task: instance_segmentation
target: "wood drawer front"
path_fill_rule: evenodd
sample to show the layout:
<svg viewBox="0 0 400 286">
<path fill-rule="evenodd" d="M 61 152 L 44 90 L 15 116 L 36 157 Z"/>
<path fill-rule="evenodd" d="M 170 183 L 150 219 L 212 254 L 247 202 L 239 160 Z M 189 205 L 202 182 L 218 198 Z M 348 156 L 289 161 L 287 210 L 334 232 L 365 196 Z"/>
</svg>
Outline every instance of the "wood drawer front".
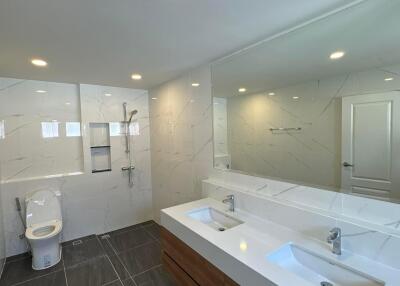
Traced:
<svg viewBox="0 0 400 286">
<path fill-rule="evenodd" d="M 161 228 L 161 239 L 163 252 L 164 252 L 200 286 L 239 286 L 235 282 L 199 254 L 167 230 L 165 228 Z"/>
<path fill-rule="evenodd" d="M 165 268 L 174 278 L 178 286 L 200 286 L 181 268 L 164 252 L 163 251 L 162 258 L 162 262 Z"/>
</svg>

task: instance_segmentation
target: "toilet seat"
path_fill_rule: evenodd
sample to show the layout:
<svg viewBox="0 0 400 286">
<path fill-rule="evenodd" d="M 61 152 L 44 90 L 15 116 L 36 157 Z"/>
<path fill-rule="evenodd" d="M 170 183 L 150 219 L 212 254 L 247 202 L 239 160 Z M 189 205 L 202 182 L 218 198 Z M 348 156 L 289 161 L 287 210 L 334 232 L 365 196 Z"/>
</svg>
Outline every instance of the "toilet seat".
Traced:
<svg viewBox="0 0 400 286">
<path fill-rule="evenodd" d="M 26 238 L 30 240 L 40 240 L 49 238 L 53 237 L 57 235 L 61 232 L 62 228 L 62 221 L 58 220 L 53 220 L 46 222 L 42 223 L 34 224 L 27 228 L 25 234 Z"/>
</svg>

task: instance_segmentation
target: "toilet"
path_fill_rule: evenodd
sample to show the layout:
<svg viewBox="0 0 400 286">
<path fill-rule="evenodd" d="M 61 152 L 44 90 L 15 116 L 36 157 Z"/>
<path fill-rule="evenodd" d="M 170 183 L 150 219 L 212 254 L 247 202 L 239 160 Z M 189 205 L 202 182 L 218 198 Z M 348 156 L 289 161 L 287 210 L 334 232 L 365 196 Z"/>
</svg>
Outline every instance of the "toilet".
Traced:
<svg viewBox="0 0 400 286">
<path fill-rule="evenodd" d="M 32 268 L 35 270 L 45 269 L 55 265 L 61 260 L 61 248 L 60 244 L 61 240 L 62 222 L 62 216 L 59 198 L 60 194 L 51 190 L 41 190 L 33 193 L 26 197 L 26 230 L 25 235 L 29 242 L 32 253 Z"/>
</svg>

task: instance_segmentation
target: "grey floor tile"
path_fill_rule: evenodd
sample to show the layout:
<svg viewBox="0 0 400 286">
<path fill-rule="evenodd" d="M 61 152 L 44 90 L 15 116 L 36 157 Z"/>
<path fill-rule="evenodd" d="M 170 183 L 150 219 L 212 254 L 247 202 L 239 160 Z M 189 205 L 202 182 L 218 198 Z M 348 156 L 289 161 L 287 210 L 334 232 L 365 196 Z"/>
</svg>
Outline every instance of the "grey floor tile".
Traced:
<svg viewBox="0 0 400 286">
<path fill-rule="evenodd" d="M 73 245 L 74 242 L 81 240 L 83 242 L 85 242 L 89 240 L 97 238 L 95 237 L 97 236 L 93 234 L 88 236 L 87 236 L 71 240 L 67 241 L 62 243 L 62 247 L 64 247 L 68 246 Z"/>
<path fill-rule="evenodd" d="M 123 280 L 128 279 L 130 276 L 129 272 L 127 270 L 123 264 L 118 256 L 114 255 L 115 256 L 110 256 L 108 257 L 110 260 L 112 264 L 120 279 Z"/>
<path fill-rule="evenodd" d="M 69 286 L 100 286 L 109 283 L 118 279 L 117 275 L 114 270 L 110 262 L 104 255 L 103 257 L 94 258 L 68 268 L 66 270 L 67 281 Z"/>
<path fill-rule="evenodd" d="M 58 264 L 50 268 L 43 270 L 36 271 L 32 269 L 32 259 L 29 257 L 26 258 L 6 263 L 3 272 L 2 276 L 0 280 L 0 286 L 12 285 L 18 283 L 49 274 L 63 269 L 62 263 L 58 263 Z"/>
<path fill-rule="evenodd" d="M 153 220 L 149 220 L 151 221 L 147 221 L 136 225 L 144 227 L 150 225 L 155 224 L 157 223 Z"/>
<path fill-rule="evenodd" d="M 105 253 L 110 256 L 116 255 L 116 253 L 112 246 L 110 241 L 109 239 L 101 238 L 101 236 L 99 236 L 99 241 L 102 246 Z"/>
<path fill-rule="evenodd" d="M 135 247 L 155 240 L 152 238 L 150 234 L 142 228 L 138 228 L 127 232 L 125 232 L 115 236 L 111 236 L 110 241 L 112 245 L 117 252 L 120 252 L 128 250 Z"/>
<path fill-rule="evenodd" d="M 116 280 L 114 281 L 103 285 L 106 286 L 123 286 L 123 285 L 120 280 Z"/>
<path fill-rule="evenodd" d="M 103 234 L 103 235 L 106 234 L 106 235 L 115 236 L 120 234 L 126 232 L 133 230 L 138 229 L 142 227 L 140 224 L 135 225 L 129 226 L 124 228 L 109 232 Z M 99 236 L 101 236 L 100 234 Z"/>
<path fill-rule="evenodd" d="M 146 226 L 144 228 L 152 237 L 158 240 L 160 240 L 160 226 L 158 224 L 154 223 Z"/>
<path fill-rule="evenodd" d="M 169 274 L 164 270 L 162 266 L 161 266 L 154 268 L 143 273 L 133 278 L 137 286 L 172 286 L 176 285 L 173 281 Z"/>
<path fill-rule="evenodd" d="M 77 245 L 70 245 L 63 248 L 63 255 L 64 263 L 67 268 L 90 259 L 105 255 L 105 252 L 98 239 L 92 239 L 85 241 L 81 244 Z"/>
<path fill-rule="evenodd" d="M 62 271 L 58 271 L 47 275 L 27 281 L 21 284 L 18 284 L 18 286 L 67 286 L 65 276 L 65 274 L 63 270 Z"/>
<path fill-rule="evenodd" d="M 26 252 L 21 254 L 20 254 L 9 257 L 6 258 L 6 262 L 8 263 L 9 262 L 15 261 L 27 258 L 30 258 L 31 257 L 31 253 L 30 252 Z"/>
<path fill-rule="evenodd" d="M 153 267 L 161 264 L 161 248 L 159 243 L 154 241 L 145 245 L 140 246 L 125 252 L 119 253 L 118 255 L 125 266 L 129 272 L 132 276 L 147 270 Z"/>
<path fill-rule="evenodd" d="M 123 285 L 124 286 L 136 286 L 136 285 L 132 278 L 130 278 L 122 281 Z"/>
</svg>

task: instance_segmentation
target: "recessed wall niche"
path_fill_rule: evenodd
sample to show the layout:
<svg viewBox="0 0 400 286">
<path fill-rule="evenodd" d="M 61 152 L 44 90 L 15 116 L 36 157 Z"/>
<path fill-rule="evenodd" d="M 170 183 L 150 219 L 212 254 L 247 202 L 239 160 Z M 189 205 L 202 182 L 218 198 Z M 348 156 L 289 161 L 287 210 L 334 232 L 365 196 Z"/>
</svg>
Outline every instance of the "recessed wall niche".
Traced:
<svg viewBox="0 0 400 286">
<path fill-rule="evenodd" d="M 110 132 L 109 123 L 89 123 L 90 131 L 90 145 L 91 153 L 92 173 L 104 172 L 111 171 L 111 155 L 110 136 Z"/>
</svg>

